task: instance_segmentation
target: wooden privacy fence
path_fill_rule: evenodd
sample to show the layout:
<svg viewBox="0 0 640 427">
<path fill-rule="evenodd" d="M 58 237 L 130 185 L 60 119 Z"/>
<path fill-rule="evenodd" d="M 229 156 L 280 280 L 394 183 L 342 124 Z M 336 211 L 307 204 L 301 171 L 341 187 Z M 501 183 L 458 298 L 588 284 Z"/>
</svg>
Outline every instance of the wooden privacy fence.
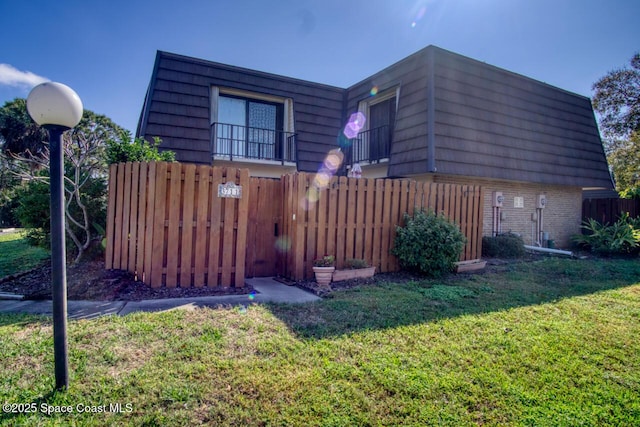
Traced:
<svg viewBox="0 0 640 427">
<path fill-rule="evenodd" d="M 154 287 L 227 286 L 244 286 L 248 207 L 248 197 L 236 198 L 218 198 L 218 185 L 231 182 L 249 191 L 249 174 L 247 169 L 223 168 L 178 163 L 152 162 L 148 163 L 121 163 L 110 167 L 108 212 L 107 221 L 107 243 L 105 261 L 105 268 L 127 270 L 136 275 L 138 279 Z"/>
<path fill-rule="evenodd" d="M 286 254 L 284 273 L 289 278 L 300 280 L 313 277 L 312 266 L 313 260 L 326 254 L 335 255 L 337 268 L 343 268 L 345 259 L 354 258 L 364 259 L 371 265 L 376 266 L 378 272 L 398 271 L 399 267 L 396 258 L 389 253 L 395 239 L 395 227 L 403 222 L 403 213 L 412 215 L 415 209 L 431 209 L 438 214 L 444 215 L 459 225 L 468 240 L 460 260 L 470 260 L 481 257 L 483 201 L 481 186 L 426 183 L 420 183 L 410 180 L 388 179 L 358 179 L 342 177 L 334 177 L 320 190 L 314 182 L 315 174 L 298 173 L 282 177 L 284 208 L 283 223 Z"/>
<path fill-rule="evenodd" d="M 403 213 L 413 214 L 416 208 L 431 209 L 456 222 L 468 240 L 460 260 L 480 258 L 482 227 L 482 187 L 447 184 L 419 183 L 411 180 L 383 179 L 327 178 L 326 188 L 318 189 L 314 182 L 315 174 L 299 173 L 284 176 L 281 180 L 250 178 L 248 170 L 176 163 L 153 162 L 116 164 L 110 167 L 105 268 L 128 270 L 146 284 L 156 287 L 244 286 L 244 277 L 281 275 L 296 280 L 311 278 L 313 260 L 326 254 L 335 255 L 338 269 L 350 258 L 364 259 L 379 272 L 398 271 L 398 261 L 389 253 L 395 239 L 395 227 L 403 222 Z M 241 198 L 220 197 L 230 194 L 221 191 L 219 185 L 231 183 L 242 187 Z"/>
<path fill-rule="evenodd" d="M 600 199 L 584 199 L 582 205 L 582 219 L 585 221 L 591 218 L 603 224 L 616 222 L 622 213 L 628 213 L 631 218 L 635 218 L 640 216 L 640 200 L 636 199 L 602 198 Z"/>
</svg>

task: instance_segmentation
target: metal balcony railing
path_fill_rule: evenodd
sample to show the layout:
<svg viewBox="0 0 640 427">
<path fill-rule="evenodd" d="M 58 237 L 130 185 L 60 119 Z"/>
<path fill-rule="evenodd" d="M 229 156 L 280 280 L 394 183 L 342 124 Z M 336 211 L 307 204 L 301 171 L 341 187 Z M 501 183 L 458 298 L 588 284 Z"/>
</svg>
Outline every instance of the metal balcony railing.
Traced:
<svg viewBox="0 0 640 427">
<path fill-rule="evenodd" d="M 282 163 L 296 161 L 296 142 L 294 133 L 276 130 L 242 126 L 222 123 L 213 123 L 211 127 L 211 152 L 212 158 L 219 157 L 226 157 L 230 160 L 255 159 L 278 161 Z"/>
<path fill-rule="evenodd" d="M 352 145 L 350 151 L 350 163 L 377 163 L 384 159 L 388 159 L 390 154 L 391 138 L 391 130 L 389 125 L 385 125 L 359 133 L 357 137 L 352 140 Z"/>
</svg>

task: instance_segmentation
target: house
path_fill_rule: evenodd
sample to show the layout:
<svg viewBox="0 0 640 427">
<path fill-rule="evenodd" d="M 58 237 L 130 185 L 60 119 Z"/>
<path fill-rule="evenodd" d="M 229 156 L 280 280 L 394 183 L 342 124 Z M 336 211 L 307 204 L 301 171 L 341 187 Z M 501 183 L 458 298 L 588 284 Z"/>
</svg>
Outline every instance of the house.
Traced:
<svg viewBox="0 0 640 427">
<path fill-rule="evenodd" d="M 345 161 L 339 172 L 344 174 L 357 162 L 364 177 L 406 177 L 422 181 L 481 184 L 485 190 L 483 234 L 511 231 L 522 235 L 527 244 L 544 244 L 553 239 L 557 247 L 569 245 L 571 235 L 580 232 L 582 189 L 613 189 L 612 183 L 590 99 L 431 45 L 347 88 L 341 88 L 158 51 L 136 136 L 162 138 L 161 148 L 174 150 L 178 161 L 248 167 L 254 176 L 278 177 L 282 174 L 295 171 L 315 172 L 329 151 L 338 147 L 345 153 Z"/>
</svg>

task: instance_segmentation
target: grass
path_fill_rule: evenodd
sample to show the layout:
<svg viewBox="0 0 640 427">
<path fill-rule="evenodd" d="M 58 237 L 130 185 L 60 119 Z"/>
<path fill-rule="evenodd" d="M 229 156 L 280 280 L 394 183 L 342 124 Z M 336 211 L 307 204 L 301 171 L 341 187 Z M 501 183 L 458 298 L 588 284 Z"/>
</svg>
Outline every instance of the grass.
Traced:
<svg viewBox="0 0 640 427">
<path fill-rule="evenodd" d="M 0 278 L 25 271 L 36 267 L 49 257 L 49 252 L 41 248 L 32 246 L 27 243 L 22 232 L 16 232 L 0 233 L 0 254 L 3 254 L 0 258 Z"/>
<path fill-rule="evenodd" d="M 502 425 L 545 426 L 640 425 L 640 262 L 627 260 L 550 260 L 507 267 L 503 272 L 434 281 L 386 283 L 335 293 L 333 298 L 305 306 L 276 305 L 148 313 L 69 322 L 70 388 L 66 393 L 54 393 L 51 319 L 19 315 L 0 315 L 1 402 L 43 405 L 71 405 L 73 414 L 0 414 L 0 422 L 9 425 L 334 425 Z M 78 413 L 77 407 L 98 409 L 120 402 L 123 412 Z"/>
</svg>

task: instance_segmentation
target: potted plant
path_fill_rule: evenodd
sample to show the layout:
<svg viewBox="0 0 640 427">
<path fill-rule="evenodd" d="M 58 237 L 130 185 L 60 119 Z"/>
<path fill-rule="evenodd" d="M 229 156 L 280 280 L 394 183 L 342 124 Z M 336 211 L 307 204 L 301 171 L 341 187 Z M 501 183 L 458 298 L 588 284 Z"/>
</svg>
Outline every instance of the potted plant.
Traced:
<svg viewBox="0 0 640 427">
<path fill-rule="evenodd" d="M 325 255 L 324 257 L 314 260 L 313 266 L 313 270 L 315 274 L 316 281 L 320 286 L 327 287 L 332 280 L 333 273 L 335 270 L 335 257 L 332 255 Z"/>
<path fill-rule="evenodd" d="M 333 274 L 333 281 L 339 281 L 352 279 L 357 278 L 367 278 L 372 277 L 375 273 L 375 267 L 369 266 L 365 260 L 361 259 L 347 259 L 345 262 L 346 269 L 342 270 L 336 270 Z"/>
</svg>

